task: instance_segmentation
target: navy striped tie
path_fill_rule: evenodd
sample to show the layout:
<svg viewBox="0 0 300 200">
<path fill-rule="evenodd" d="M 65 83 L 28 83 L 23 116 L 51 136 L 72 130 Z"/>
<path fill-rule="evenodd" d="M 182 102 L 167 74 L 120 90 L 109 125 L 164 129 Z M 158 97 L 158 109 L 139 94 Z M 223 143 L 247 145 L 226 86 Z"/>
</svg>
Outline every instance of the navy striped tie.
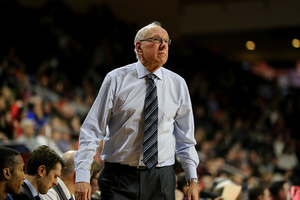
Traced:
<svg viewBox="0 0 300 200">
<path fill-rule="evenodd" d="M 38 195 L 33 198 L 36 200 L 40 200 L 42 199 L 38 196 L 40 195 Z"/>
<path fill-rule="evenodd" d="M 158 149 L 157 145 L 158 141 L 157 137 L 158 121 L 158 111 L 157 90 L 156 85 L 154 79 L 156 78 L 154 74 L 149 74 L 148 77 L 149 82 L 148 83 L 145 101 L 145 118 L 144 139 L 143 148 L 144 156 L 143 161 L 147 168 L 150 169 L 158 164 Z"/>
</svg>

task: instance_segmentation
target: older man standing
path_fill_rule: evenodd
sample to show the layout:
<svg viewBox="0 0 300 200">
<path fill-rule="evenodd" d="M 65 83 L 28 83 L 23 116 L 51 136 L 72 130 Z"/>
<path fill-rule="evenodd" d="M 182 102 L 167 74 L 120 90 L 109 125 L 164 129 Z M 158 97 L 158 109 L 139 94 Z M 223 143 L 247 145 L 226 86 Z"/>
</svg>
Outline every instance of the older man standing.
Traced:
<svg viewBox="0 0 300 200">
<path fill-rule="evenodd" d="M 188 200 L 193 199 L 198 200 L 198 182 L 196 168 L 199 162 L 195 146 L 193 113 L 188 89 L 185 80 L 175 73 L 170 71 L 163 67 L 168 58 L 168 52 L 171 41 L 167 31 L 161 27 L 160 23 L 154 22 L 139 30 L 135 38 L 135 50 L 138 61 L 134 63 L 114 70 L 107 74 L 103 82 L 98 95 L 81 128 L 79 143 L 79 149 L 75 156 L 76 185 L 75 196 L 77 200 L 85 200 L 90 198 L 89 168 L 101 140 L 105 139 L 101 158 L 104 162 L 104 167 L 98 179 L 101 195 L 100 199 L 105 200 L 119 199 L 126 200 L 140 199 L 145 200 L 174 200 L 176 183 L 173 165 L 175 161 L 175 153 L 178 155 L 184 169 L 189 187 L 187 193 Z"/>
</svg>

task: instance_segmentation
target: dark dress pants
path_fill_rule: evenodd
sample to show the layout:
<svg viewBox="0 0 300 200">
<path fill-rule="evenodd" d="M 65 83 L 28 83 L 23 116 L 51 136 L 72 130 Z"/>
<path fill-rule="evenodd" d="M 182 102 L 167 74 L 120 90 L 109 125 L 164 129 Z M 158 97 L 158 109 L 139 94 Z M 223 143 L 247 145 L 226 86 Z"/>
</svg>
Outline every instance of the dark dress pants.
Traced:
<svg viewBox="0 0 300 200">
<path fill-rule="evenodd" d="M 98 183 L 101 193 L 100 200 L 175 200 L 175 191 L 176 183 L 175 174 L 173 166 L 159 167 L 155 167 L 151 169 L 138 169 L 137 167 L 133 167 L 116 163 L 108 163 L 106 162 L 98 178 Z"/>
</svg>

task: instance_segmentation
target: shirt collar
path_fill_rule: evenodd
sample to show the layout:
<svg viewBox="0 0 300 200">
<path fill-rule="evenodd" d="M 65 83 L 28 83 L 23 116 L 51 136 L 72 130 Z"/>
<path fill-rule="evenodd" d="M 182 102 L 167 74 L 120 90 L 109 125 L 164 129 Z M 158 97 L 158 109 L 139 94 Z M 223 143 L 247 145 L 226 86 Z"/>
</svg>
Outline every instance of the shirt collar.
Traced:
<svg viewBox="0 0 300 200">
<path fill-rule="evenodd" d="M 146 67 L 145 68 L 139 60 L 136 65 L 137 73 L 138 73 L 138 77 L 139 79 L 142 78 L 151 73 Z M 158 78 L 158 79 L 162 80 L 162 70 L 161 68 L 163 67 L 161 67 L 152 74 L 155 74 Z"/>
<path fill-rule="evenodd" d="M 13 200 L 13 199 L 7 192 L 7 196 L 5 200 Z"/>
<path fill-rule="evenodd" d="M 64 192 L 67 198 L 70 199 L 71 197 L 70 191 L 69 190 L 63 181 L 58 177 L 57 180 L 59 185 L 60 185 Z"/>
<path fill-rule="evenodd" d="M 37 191 L 36 190 L 32 184 L 26 179 L 23 181 L 26 183 L 30 190 L 33 196 L 34 197 L 38 195 Z"/>
</svg>

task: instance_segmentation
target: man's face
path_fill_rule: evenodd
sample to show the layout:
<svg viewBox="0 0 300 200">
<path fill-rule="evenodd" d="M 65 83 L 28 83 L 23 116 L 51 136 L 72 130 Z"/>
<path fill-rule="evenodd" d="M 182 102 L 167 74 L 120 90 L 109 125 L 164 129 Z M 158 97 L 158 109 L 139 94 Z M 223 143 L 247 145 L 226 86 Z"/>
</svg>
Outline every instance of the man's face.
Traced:
<svg viewBox="0 0 300 200">
<path fill-rule="evenodd" d="M 142 58 L 148 66 L 155 66 L 159 67 L 166 63 L 166 62 L 168 58 L 168 52 L 169 48 L 168 44 L 164 42 L 160 43 L 158 42 L 154 42 L 150 40 L 145 40 L 147 41 L 141 42 L 141 56 Z M 145 39 L 153 37 L 161 38 L 165 39 L 169 39 L 169 37 L 167 31 L 159 26 L 153 26 L 148 29 Z"/>
<path fill-rule="evenodd" d="M 42 194 L 45 194 L 49 191 L 48 190 L 52 188 L 53 186 L 58 184 L 57 179 L 60 175 L 62 167 L 61 163 L 57 163 L 54 169 L 50 170 L 50 171 L 47 175 L 47 171 L 45 169 L 40 182 L 38 185 L 38 192 Z"/>
<path fill-rule="evenodd" d="M 283 194 L 281 195 L 281 199 L 283 200 L 287 200 L 289 193 L 289 184 L 287 181 L 285 184 L 284 182 L 283 189 Z"/>
<path fill-rule="evenodd" d="M 25 165 L 22 157 L 20 156 L 22 155 L 19 155 L 15 157 L 16 163 L 14 167 L 14 171 L 13 172 L 11 175 L 11 179 L 9 181 L 9 189 L 10 189 L 9 193 L 16 194 L 20 194 L 23 183 L 23 182 L 25 179 L 25 175 L 24 171 Z"/>
<path fill-rule="evenodd" d="M 33 136 L 35 132 L 34 127 L 34 123 L 33 122 L 29 124 L 24 128 L 23 133 L 25 135 L 28 137 L 32 137 Z"/>
<path fill-rule="evenodd" d="M 271 200 L 271 197 L 269 189 L 265 189 L 263 195 L 263 200 Z"/>
</svg>

